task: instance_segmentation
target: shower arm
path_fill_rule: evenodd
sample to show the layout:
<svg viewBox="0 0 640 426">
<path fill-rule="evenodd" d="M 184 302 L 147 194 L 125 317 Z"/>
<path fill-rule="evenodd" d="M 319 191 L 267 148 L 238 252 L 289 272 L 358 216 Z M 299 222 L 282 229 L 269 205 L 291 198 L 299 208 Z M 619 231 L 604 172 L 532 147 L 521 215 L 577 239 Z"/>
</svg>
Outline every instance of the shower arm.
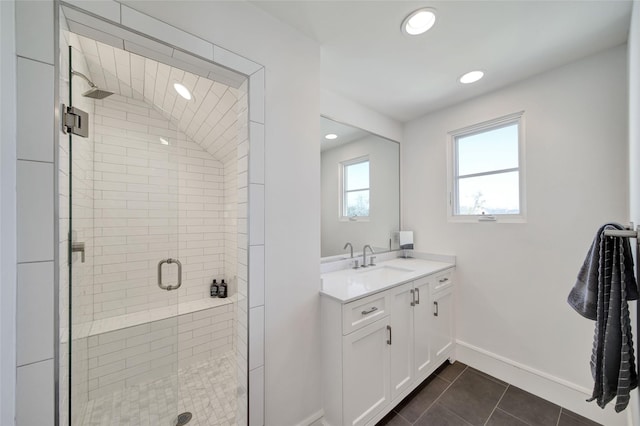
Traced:
<svg viewBox="0 0 640 426">
<path fill-rule="evenodd" d="M 72 75 L 76 75 L 84 79 L 89 84 L 91 88 L 95 88 L 96 86 L 87 76 L 82 73 L 79 72 L 72 69 L 71 72 Z"/>
</svg>

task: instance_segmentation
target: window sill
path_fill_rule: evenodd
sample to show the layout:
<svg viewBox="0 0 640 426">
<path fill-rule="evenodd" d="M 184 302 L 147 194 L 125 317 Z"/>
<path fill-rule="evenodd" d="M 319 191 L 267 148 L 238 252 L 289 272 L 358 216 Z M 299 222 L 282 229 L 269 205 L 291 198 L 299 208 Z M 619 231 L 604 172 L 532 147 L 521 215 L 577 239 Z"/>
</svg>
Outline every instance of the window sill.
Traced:
<svg viewBox="0 0 640 426">
<path fill-rule="evenodd" d="M 338 220 L 341 222 L 369 222 L 371 218 L 367 217 L 342 217 Z"/>
<path fill-rule="evenodd" d="M 526 223 L 527 221 L 525 216 L 521 215 L 463 215 L 465 216 L 457 215 L 455 216 L 449 215 L 448 222 L 453 223 L 522 223 Z"/>
</svg>

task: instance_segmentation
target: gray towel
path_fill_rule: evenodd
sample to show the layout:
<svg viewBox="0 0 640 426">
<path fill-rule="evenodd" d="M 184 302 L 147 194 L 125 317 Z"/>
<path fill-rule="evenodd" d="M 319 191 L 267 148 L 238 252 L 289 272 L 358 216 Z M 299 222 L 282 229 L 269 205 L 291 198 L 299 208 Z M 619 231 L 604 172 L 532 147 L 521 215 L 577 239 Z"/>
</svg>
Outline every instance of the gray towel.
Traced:
<svg viewBox="0 0 640 426">
<path fill-rule="evenodd" d="M 568 298 L 569 304 L 579 313 L 587 318 L 596 320 L 591 365 L 592 376 L 595 381 L 591 401 L 596 400 L 598 405 L 603 408 L 617 396 L 615 410 L 619 412 L 625 409 L 629 401 L 629 392 L 638 386 L 628 306 L 627 301 L 638 299 L 638 291 L 635 279 L 630 245 L 627 238 L 604 237 L 604 229 L 625 229 L 617 224 L 607 224 L 599 229 L 583 265 L 578 275 L 578 279 Z"/>
<path fill-rule="evenodd" d="M 600 280 L 600 262 L 602 261 L 600 253 L 601 245 L 604 235 L 605 228 L 621 230 L 625 229 L 622 225 L 615 223 L 609 223 L 601 227 L 597 232 L 590 248 L 577 276 L 577 280 L 568 297 L 568 303 L 581 315 L 592 320 L 597 320 L 597 313 L 598 291 Z M 632 254 L 628 239 L 625 238 L 623 254 L 624 256 L 625 288 L 627 296 L 627 300 L 638 300 L 638 291 L 634 274 L 634 268 Z"/>
</svg>

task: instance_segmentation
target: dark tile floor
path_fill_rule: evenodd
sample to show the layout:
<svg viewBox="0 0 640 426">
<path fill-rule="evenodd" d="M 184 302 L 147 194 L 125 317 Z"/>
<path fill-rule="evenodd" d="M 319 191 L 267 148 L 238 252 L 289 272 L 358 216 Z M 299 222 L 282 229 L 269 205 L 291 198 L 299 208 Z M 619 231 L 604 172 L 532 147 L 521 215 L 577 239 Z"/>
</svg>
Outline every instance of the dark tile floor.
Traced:
<svg viewBox="0 0 640 426">
<path fill-rule="evenodd" d="M 458 362 L 451 365 L 447 362 L 408 396 L 375 426 L 527 426 L 597 426 L 598 424 L 570 411 Z"/>
</svg>

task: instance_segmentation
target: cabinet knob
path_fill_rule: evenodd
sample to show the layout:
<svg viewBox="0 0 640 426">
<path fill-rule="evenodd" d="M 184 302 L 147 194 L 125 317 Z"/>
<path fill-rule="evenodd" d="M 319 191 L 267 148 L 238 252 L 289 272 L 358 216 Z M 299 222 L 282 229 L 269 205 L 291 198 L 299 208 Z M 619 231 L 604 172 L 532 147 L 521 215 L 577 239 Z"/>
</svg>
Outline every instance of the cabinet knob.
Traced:
<svg viewBox="0 0 640 426">
<path fill-rule="evenodd" d="M 448 281 L 450 279 L 446 278 L 442 278 L 444 279 L 441 279 L 440 278 L 439 283 L 444 283 Z"/>
<path fill-rule="evenodd" d="M 389 332 L 389 339 L 387 340 L 387 344 L 390 345 L 392 344 L 392 329 L 390 325 L 387 325 L 387 329 Z"/>
<path fill-rule="evenodd" d="M 432 302 L 434 303 L 434 316 L 438 317 L 438 302 L 436 301 Z"/>
</svg>

